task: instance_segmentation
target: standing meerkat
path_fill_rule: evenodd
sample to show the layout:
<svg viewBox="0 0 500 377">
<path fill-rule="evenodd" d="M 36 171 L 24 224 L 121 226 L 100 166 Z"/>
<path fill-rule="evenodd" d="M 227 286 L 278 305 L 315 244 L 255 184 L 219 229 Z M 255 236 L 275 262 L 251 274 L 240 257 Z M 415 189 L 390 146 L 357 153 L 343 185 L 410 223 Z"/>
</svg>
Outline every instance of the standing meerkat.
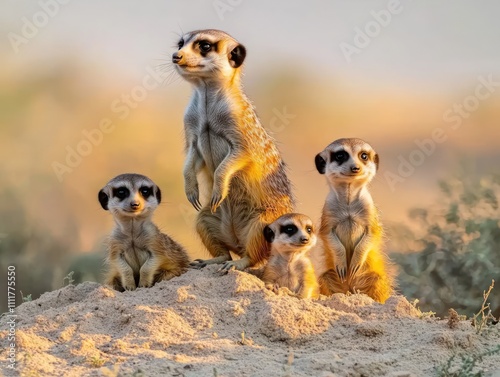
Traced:
<svg viewBox="0 0 500 377">
<path fill-rule="evenodd" d="M 310 249 L 316 244 L 316 237 L 311 219 L 307 216 L 300 214 L 292 213 L 281 216 L 271 224 L 265 227 L 263 232 L 266 239 L 271 245 L 271 255 L 268 262 L 265 266 L 262 276 L 262 280 L 269 286 L 274 289 L 278 287 L 286 287 L 302 298 L 319 298 L 319 285 L 309 255 Z"/>
<path fill-rule="evenodd" d="M 272 139 L 261 125 L 252 105 L 243 92 L 241 82 L 241 67 L 246 55 L 246 48 L 226 33 L 216 30 L 200 30 L 184 34 L 178 42 L 178 51 L 173 54 L 172 60 L 180 76 L 193 85 L 194 91 L 184 117 L 186 159 L 184 167 L 185 192 L 190 203 L 199 211 L 196 226 L 201 239 L 213 258 L 209 260 L 198 259 L 192 263 L 192 267 L 201 268 L 209 264 L 224 263 L 221 270 L 226 271 L 234 267 L 240 270 L 259 264 L 269 257 L 269 246 L 263 236 L 263 228 L 283 214 L 292 211 L 294 203 L 290 183 L 287 177 L 285 165 Z M 201 205 L 197 173 L 204 175 L 207 186 L 207 195 L 210 199 L 206 205 Z M 242 258 L 232 262 L 230 252 L 235 253 Z"/>
<path fill-rule="evenodd" d="M 325 294 L 353 292 L 361 292 L 382 303 L 392 294 L 394 279 L 389 269 L 389 261 L 381 249 L 383 232 L 378 213 L 368 189 L 368 185 L 378 171 L 379 156 L 369 144 L 360 139 L 351 138 L 336 140 L 315 157 L 316 168 L 320 174 L 325 174 L 330 188 L 322 213 L 320 231 L 321 246 L 324 253 L 326 271 L 320 278 L 321 291 Z"/>
<path fill-rule="evenodd" d="M 103 209 L 109 210 L 112 214 L 116 224 L 108 240 L 108 254 L 107 261 L 109 268 L 106 279 L 107 284 L 120 291 L 133 290 L 139 287 L 149 287 L 162 280 L 167 280 L 180 275 L 188 269 L 189 260 L 184 248 L 158 229 L 151 219 L 154 211 L 161 202 L 161 192 L 159 187 L 147 177 L 139 174 L 122 174 L 109 181 L 105 187 L 99 191 L 98 198 Z"/>
</svg>

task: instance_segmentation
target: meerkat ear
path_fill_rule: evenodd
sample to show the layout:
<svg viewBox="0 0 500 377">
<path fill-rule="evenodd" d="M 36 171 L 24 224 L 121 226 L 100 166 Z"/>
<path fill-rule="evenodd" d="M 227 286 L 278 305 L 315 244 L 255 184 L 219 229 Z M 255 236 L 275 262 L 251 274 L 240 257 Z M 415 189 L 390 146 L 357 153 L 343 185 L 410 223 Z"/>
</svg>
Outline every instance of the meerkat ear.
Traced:
<svg viewBox="0 0 500 377">
<path fill-rule="evenodd" d="M 159 187 L 157 185 L 156 188 L 156 194 L 155 194 L 158 204 L 162 203 L 161 202 L 161 191 Z"/>
<path fill-rule="evenodd" d="M 379 168 L 379 155 L 377 154 L 375 154 L 374 159 L 374 163 L 375 161 L 377 172 Z"/>
<path fill-rule="evenodd" d="M 315 157 L 315 164 L 317 169 L 320 174 L 325 174 L 326 162 L 324 158 L 319 154 L 318 153 Z"/>
<path fill-rule="evenodd" d="M 242 45 L 240 44 L 238 45 L 230 51 L 229 61 L 230 63 L 233 68 L 237 68 L 240 67 L 245 59 L 246 55 L 246 48 Z"/>
<path fill-rule="evenodd" d="M 275 235 L 273 231 L 269 226 L 265 226 L 263 233 L 265 238 L 268 243 L 272 243 L 274 239 Z"/>
<path fill-rule="evenodd" d="M 107 194 L 105 193 L 103 189 L 101 189 L 98 194 L 98 199 L 101 205 L 104 210 L 108 210 L 108 202 L 109 198 Z"/>
</svg>

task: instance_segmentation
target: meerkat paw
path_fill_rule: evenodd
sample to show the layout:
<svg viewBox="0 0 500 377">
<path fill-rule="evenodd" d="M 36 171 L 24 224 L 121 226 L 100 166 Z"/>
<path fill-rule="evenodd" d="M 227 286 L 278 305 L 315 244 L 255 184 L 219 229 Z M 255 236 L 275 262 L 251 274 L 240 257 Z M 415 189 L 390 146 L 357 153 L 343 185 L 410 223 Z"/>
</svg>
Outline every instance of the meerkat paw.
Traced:
<svg viewBox="0 0 500 377">
<path fill-rule="evenodd" d="M 230 270 L 234 269 L 239 270 L 241 271 L 250 266 L 250 262 L 248 258 L 244 257 L 240 259 L 235 261 L 229 261 L 225 262 L 221 268 L 220 267 L 219 272 L 226 273 Z"/>
<path fill-rule="evenodd" d="M 189 264 L 190 267 L 193 268 L 197 269 L 201 269 L 211 264 L 219 264 L 224 263 L 231 259 L 230 255 L 225 255 L 211 259 L 206 260 L 202 259 L 196 259 Z"/>
<path fill-rule="evenodd" d="M 134 277 L 130 275 L 130 277 L 127 273 L 127 275 L 121 277 L 121 284 L 125 291 L 130 291 L 137 289 Z"/>
<path fill-rule="evenodd" d="M 147 288 L 152 286 L 153 284 L 153 279 L 148 277 L 149 278 L 141 278 L 138 285 L 138 288 Z"/>
<path fill-rule="evenodd" d="M 133 284 L 123 284 L 123 286 L 124 290 L 128 291 L 132 291 L 136 289 L 136 287 L 135 283 Z"/>
<path fill-rule="evenodd" d="M 273 293 L 278 294 L 279 292 L 279 288 L 280 288 L 278 284 L 274 283 L 266 283 L 265 286 L 265 288 L 272 291 Z"/>
<path fill-rule="evenodd" d="M 197 211 L 199 211 L 203 208 L 199 200 L 199 192 L 198 187 L 194 187 L 196 188 L 188 189 L 186 188 L 185 192 L 188 200 L 193 206 Z"/>
<path fill-rule="evenodd" d="M 192 268 L 199 269 L 201 269 L 207 266 L 208 264 L 206 260 L 200 259 L 196 259 L 191 262 L 190 262 L 189 266 Z"/>
<path fill-rule="evenodd" d="M 211 212 L 214 213 L 218 210 L 217 209 L 221 204 L 225 198 L 220 194 L 214 193 L 212 196 L 210 203 Z"/>
<path fill-rule="evenodd" d="M 337 264 L 336 267 L 336 271 L 338 276 L 342 283 L 346 281 L 347 270 L 347 266 L 344 264 Z"/>
<path fill-rule="evenodd" d="M 362 265 L 360 264 L 362 263 L 357 263 L 359 264 L 352 265 L 349 273 L 351 277 L 357 276 L 356 275 L 359 271 Z"/>
</svg>

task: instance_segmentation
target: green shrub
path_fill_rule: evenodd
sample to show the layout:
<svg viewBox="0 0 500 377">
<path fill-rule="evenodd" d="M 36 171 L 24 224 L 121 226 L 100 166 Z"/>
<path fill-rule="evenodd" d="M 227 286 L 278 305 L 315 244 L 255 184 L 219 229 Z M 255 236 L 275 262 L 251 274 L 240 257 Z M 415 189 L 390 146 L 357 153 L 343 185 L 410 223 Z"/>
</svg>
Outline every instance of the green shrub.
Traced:
<svg viewBox="0 0 500 377">
<path fill-rule="evenodd" d="M 415 209 L 410 212 L 410 216 L 424 236 L 417 237 L 419 245 L 417 252 L 393 254 L 393 259 L 400 265 L 399 288 L 406 297 L 419 299 L 421 309 L 434 311 L 440 316 L 445 316 L 449 308 L 454 308 L 460 313 L 470 317 L 481 308 L 483 293 L 490 285 L 493 278 L 500 282 L 500 176 L 490 176 L 476 179 L 467 173 L 439 184 L 442 194 L 438 204 L 430 209 Z M 492 308 L 500 308 L 500 290 L 496 287 L 488 298 Z"/>
</svg>

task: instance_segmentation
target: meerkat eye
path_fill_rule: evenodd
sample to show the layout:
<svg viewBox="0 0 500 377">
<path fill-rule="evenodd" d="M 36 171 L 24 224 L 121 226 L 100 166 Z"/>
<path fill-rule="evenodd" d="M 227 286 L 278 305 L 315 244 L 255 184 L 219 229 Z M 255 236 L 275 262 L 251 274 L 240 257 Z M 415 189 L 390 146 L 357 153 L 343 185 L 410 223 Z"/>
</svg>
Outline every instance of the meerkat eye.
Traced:
<svg viewBox="0 0 500 377">
<path fill-rule="evenodd" d="M 212 44 L 206 41 L 201 41 L 199 44 L 200 50 L 205 53 L 209 52 L 211 50 L 212 46 Z"/>
<path fill-rule="evenodd" d="M 331 160 L 337 161 L 338 163 L 342 163 L 347 160 L 348 160 L 349 156 L 346 151 L 340 151 L 332 153 Z"/>
<path fill-rule="evenodd" d="M 290 225 L 286 225 L 281 227 L 281 233 L 284 233 L 290 236 L 294 234 L 298 231 L 298 229 L 295 225 L 291 224 Z"/>
<path fill-rule="evenodd" d="M 146 199 L 152 194 L 152 189 L 149 187 L 144 186 L 140 188 L 140 192 L 142 196 Z"/>
<path fill-rule="evenodd" d="M 312 232 L 312 227 L 311 226 L 307 226 L 306 229 L 307 233 L 311 234 Z"/>
<path fill-rule="evenodd" d="M 120 188 L 113 189 L 113 195 L 121 200 L 122 200 L 128 197 L 130 193 L 130 191 L 125 187 L 118 187 Z"/>
<path fill-rule="evenodd" d="M 184 42 L 182 38 L 178 43 L 178 48 L 180 49 L 184 46 Z"/>
<path fill-rule="evenodd" d="M 363 152 L 360 154 L 360 158 L 365 161 L 368 159 L 368 154 L 365 152 Z"/>
</svg>

